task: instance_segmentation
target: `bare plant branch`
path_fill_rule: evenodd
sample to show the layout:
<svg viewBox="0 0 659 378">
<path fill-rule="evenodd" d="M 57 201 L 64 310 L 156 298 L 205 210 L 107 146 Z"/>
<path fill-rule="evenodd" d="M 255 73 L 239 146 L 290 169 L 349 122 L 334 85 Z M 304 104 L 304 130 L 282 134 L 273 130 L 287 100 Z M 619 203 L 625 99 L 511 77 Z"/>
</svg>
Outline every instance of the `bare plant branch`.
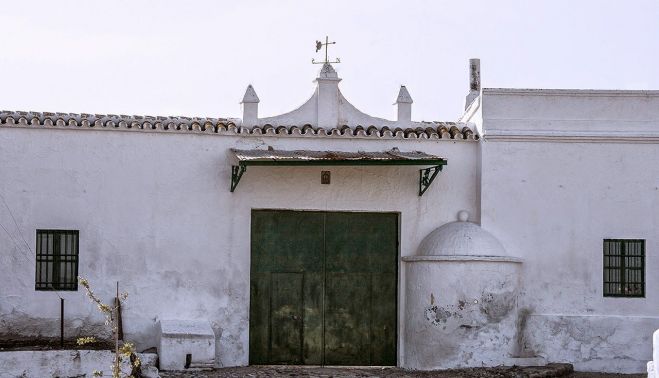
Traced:
<svg viewBox="0 0 659 378">
<path fill-rule="evenodd" d="M 125 357 L 130 362 L 131 370 L 131 374 L 126 376 L 128 378 L 136 378 L 141 376 L 141 361 L 135 351 L 134 343 L 124 342 L 120 348 L 118 345 L 118 310 L 121 305 L 121 301 L 125 301 L 128 296 L 126 292 L 119 294 L 117 285 L 117 298 L 116 305 L 112 306 L 104 303 L 93 291 L 87 279 L 79 276 L 78 279 L 79 283 L 85 290 L 87 295 L 91 301 L 95 303 L 98 309 L 105 317 L 105 325 L 110 327 L 114 339 L 116 343 L 115 356 L 111 369 L 113 378 L 121 378 L 121 363 Z M 83 337 L 76 340 L 79 346 L 97 341 L 95 337 Z M 103 371 L 95 370 L 92 376 L 97 377 L 103 376 Z"/>
</svg>

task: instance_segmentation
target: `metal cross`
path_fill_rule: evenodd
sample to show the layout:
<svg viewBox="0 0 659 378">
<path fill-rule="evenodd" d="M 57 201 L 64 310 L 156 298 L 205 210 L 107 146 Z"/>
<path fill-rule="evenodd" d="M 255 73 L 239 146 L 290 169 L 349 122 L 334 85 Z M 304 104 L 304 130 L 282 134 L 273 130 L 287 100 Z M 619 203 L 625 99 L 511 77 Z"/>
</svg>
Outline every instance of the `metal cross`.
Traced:
<svg viewBox="0 0 659 378">
<path fill-rule="evenodd" d="M 312 64 L 316 64 L 337 63 L 341 63 L 339 58 L 336 58 L 336 61 L 329 61 L 328 58 L 328 45 L 332 44 L 336 44 L 336 42 L 329 42 L 328 36 L 326 36 L 326 40 L 324 44 L 323 42 L 317 40 L 316 43 L 316 52 L 317 52 L 324 47 L 325 47 L 325 60 L 320 62 L 316 62 L 315 59 L 312 59 Z"/>
</svg>

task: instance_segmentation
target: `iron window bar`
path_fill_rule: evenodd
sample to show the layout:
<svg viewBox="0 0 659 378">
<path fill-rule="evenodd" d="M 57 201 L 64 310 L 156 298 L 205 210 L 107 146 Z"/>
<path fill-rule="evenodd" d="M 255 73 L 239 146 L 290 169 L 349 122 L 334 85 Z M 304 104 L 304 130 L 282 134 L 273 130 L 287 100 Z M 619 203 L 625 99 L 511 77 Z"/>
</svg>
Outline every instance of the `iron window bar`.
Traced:
<svg viewBox="0 0 659 378">
<path fill-rule="evenodd" d="M 645 240 L 639 239 L 605 239 L 603 245 L 603 295 L 606 297 L 645 297 Z"/>
<path fill-rule="evenodd" d="M 79 237 L 79 231 L 75 230 L 48 230 L 38 229 L 36 232 L 36 255 L 35 290 L 44 291 L 51 291 L 55 290 L 64 291 L 77 291 L 78 285 L 77 281 L 78 271 Z"/>
</svg>

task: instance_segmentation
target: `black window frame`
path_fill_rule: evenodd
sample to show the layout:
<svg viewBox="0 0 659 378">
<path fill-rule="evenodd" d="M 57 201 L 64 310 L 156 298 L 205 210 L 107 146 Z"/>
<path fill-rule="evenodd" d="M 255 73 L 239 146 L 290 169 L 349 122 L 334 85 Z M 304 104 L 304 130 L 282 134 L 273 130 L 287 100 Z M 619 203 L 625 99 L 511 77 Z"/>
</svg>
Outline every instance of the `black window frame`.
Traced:
<svg viewBox="0 0 659 378">
<path fill-rule="evenodd" d="M 644 298 L 646 293 L 646 279 L 645 268 L 646 246 L 645 239 L 603 239 L 603 297 L 610 297 L 635 298 Z M 632 244 L 636 244 L 641 248 L 635 247 L 632 255 L 629 251 Z M 631 290 L 629 285 L 635 285 L 635 287 L 640 289 Z M 634 277 L 631 281 L 630 276 Z"/>
<path fill-rule="evenodd" d="M 35 250 L 36 258 L 35 281 L 35 290 L 40 291 L 78 291 L 78 286 L 79 246 L 79 230 L 45 229 L 36 229 L 36 235 Z M 62 253 L 62 236 L 64 236 L 64 245 L 65 253 Z M 64 265 L 64 276 L 62 276 L 62 264 L 71 264 L 69 265 Z"/>
</svg>

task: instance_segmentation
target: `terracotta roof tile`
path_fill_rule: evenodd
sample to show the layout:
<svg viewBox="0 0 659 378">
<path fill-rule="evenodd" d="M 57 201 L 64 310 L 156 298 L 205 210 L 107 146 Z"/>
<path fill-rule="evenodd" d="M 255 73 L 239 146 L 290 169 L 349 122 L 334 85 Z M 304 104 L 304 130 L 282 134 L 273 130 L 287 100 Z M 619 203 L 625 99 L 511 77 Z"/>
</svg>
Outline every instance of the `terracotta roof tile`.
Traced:
<svg viewBox="0 0 659 378">
<path fill-rule="evenodd" d="M 185 132 L 206 134 L 239 135 L 254 135 L 322 137 L 369 138 L 402 139 L 438 139 L 461 140 L 479 140 L 478 136 L 466 123 L 446 122 L 428 122 L 414 123 L 421 126 L 405 128 L 397 127 L 393 130 L 386 126 L 368 125 L 352 127 L 345 125 L 327 130 L 309 125 L 267 125 L 250 127 L 242 126 L 240 119 L 199 117 L 169 117 L 103 114 L 8 111 L 0 111 L 0 127 L 38 127 L 68 129 L 123 130 L 157 132 Z"/>
</svg>

